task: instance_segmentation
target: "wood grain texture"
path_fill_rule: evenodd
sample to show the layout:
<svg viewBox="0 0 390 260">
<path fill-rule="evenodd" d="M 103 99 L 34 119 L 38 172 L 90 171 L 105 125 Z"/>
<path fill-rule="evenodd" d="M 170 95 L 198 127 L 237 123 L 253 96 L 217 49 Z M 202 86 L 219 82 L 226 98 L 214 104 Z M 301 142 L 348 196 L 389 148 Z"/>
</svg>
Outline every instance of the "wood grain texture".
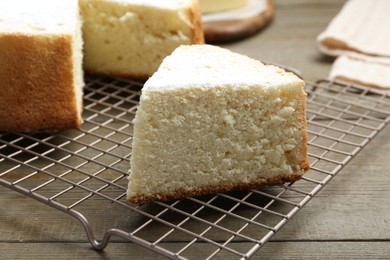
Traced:
<svg viewBox="0 0 390 260">
<path fill-rule="evenodd" d="M 270 242 L 261 250 L 261 254 L 258 254 L 252 259 L 292 260 L 327 259 L 354 259 L 359 260 L 382 259 L 389 259 L 389 255 L 388 242 L 377 241 L 367 242 L 358 241 L 354 242 L 333 241 L 329 242 L 294 242 L 286 241 L 284 242 Z M 118 260 L 127 259 L 159 260 L 168 259 L 163 256 L 158 255 L 151 251 L 129 243 L 112 243 L 104 251 L 100 252 L 91 249 L 87 243 L 55 243 L 0 243 L 0 248 L 1 252 L 6 252 L 14 257 L 13 259 L 49 260 L 54 259 L 62 260 L 69 259 Z M 190 252 L 192 259 L 199 259 L 202 255 L 202 250 L 207 250 L 210 245 L 205 244 Z M 178 242 L 177 244 L 164 244 L 163 247 L 174 250 L 180 246 Z M 234 259 L 225 254 L 221 253 L 216 256 L 216 259 Z M 245 247 L 245 244 L 240 244 L 237 248 Z M 37 250 L 37 248 L 44 248 L 44 250 Z"/>
<path fill-rule="evenodd" d="M 259 34 L 236 43 L 220 45 L 222 46 L 265 62 L 277 63 L 293 67 L 301 71 L 305 80 L 314 81 L 325 77 L 328 75 L 333 59 L 325 56 L 320 53 L 315 42 L 317 36 L 327 25 L 338 12 L 345 1 L 292 1 L 275 1 L 276 7 L 276 13 L 273 22 Z"/>
<path fill-rule="evenodd" d="M 374 138 L 372 142 L 365 147 L 361 153 L 356 156 L 318 195 L 304 208 L 275 236 L 274 240 L 282 241 L 287 239 L 325 241 L 341 240 L 348 241 L 371 241 L 382 240 L 390 242 L 390 189 L 387 187 L 390 182 L 390 177 L 389 173 L 390 165 L 388 161 L 390 149 L 390 126 L 387 126 L 379 135 Z M 390 246 L 388 250 L 390 254 Z"/>
<path fill-rule="evenodd" d="M 390 181 L 390 126 L 388 126 L 366 147 L 314 198 L 291 220 L 255 255 L 254 259 L 390 259 L 390 189 L 388 185 Z M 64 214 L 0 186 L 0 259 L 166 259 L 153 252 L 117 238 L 101 253 L 93 250 L 87 240 L 84 230 L 78 221 Z M 308 0 L 275 0 L 277 13 L 274 22 L 266 29 L 259 34 L 240 42 L 222 46 L 258 59 L 288 65 L 299 69 L 306 80 L 313 81 L 327 76 L 333 60 L 320 54 L 314 40 L 341 7 L 344 1 Z M 97 207 L 93 205 L 86 205 L 86 214 L 91 219 L 99 240 L 106 229 L 116 226 L 132 229 L 137 223 L 131 220 L 132 215 L 125 209 L 102 203 Z M 174 250 L 182 248 L 188 240 L 188 236 L 178 233 L 166 240 L 164 247 Z M 194 259 L 200 259 L 211 246 L 202 243 L 187 251 L 185 256 Z M 238 250 L 248 248 L 251 244 L 236 240 L 233 246 Z M 156 230 L 152 227 L 142 235 L 146 238 L 154 237 Z M 233 259 L 233 255 L 222 252 L 216 259 Z M 240 225 L 235 221 L 226 223 L 227 227 L 237 229 Z M 217 231 L 209 236 L 216 239 L 224 234 Z M 248 230 L 249 235 L 257 230 Z M 124 218 L 117 217 L 124 214 Z"/>
</svg>

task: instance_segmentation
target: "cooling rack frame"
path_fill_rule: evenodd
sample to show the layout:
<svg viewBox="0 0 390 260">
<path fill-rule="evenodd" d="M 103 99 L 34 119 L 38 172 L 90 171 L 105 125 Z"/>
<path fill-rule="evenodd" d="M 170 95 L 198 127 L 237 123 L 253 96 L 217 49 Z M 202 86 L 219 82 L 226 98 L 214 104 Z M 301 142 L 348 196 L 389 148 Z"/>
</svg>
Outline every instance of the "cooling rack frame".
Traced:
<svg viewBox="0 0 390 260">
<path fill-rule="evenodd" d="M 181 259 L 191 258 L 191 250 L 199 244 L 207 244 L 211 249 L 205 250 L 204 259 L 210 259 L 214 257 L 227 256 L 246 259 L 251 257 L 268 241 L 305 205 L 359 152 L 390 122 L 390 95 L 385 92 L 341 82 L 322 80 L 315 83 L 306 82 L 306 90 L 308 94 L 307 107 L 309 154 L 311 169 L 299 182 L 253 190 L 213 195 L 167 202 L 152 202 L 145 206 L 136 206 L 125 200 L 126 180 L 131 152 L 132 126 L 131 121 L 135 114 L 142 84 L 131 80 L 101 77 L 88 77 L 84 97 L 84 122 L 81 130 L 69 130 L 53 134 L 31 134 L 0 133 L 0 184 L 63 212 L 79 220 L 86 232 L 89 241 L 95 249 L 102 250 L 108 245 L 111 238 L 116 236 L 145 247 L 170 258 Z M 133 219 L 143 219 L 140 223 L 130 225 L 133 229 L 127 230 L 116 226 L 106 230 L 99 242 L 89 219 L 83 212 L 83 205 L 98 200 L 97 207 L 104 201 L 125 208 Z M 174 250 L 165 247 L 163 242 L 170 240 L 175 233 L 183 234 L 182 247 Z M 236 241 L 250 243 L 245 251 L 241 251 L 233 246 Z M 143 230 L 164 230 L 153 236 Z"/>
</svg>

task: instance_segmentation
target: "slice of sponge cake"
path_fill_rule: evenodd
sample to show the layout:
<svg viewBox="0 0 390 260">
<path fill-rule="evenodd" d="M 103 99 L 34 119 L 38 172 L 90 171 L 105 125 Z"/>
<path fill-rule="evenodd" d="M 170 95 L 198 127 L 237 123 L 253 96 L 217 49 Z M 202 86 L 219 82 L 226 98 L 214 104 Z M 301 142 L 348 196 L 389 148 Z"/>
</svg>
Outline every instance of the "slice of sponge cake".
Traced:
<svg viewBox="0 0 390 260">
<path fill-rule="evenodd" d="M 82 68 L 82 43 L 77 0 L 17 0 L 13 1 L 0 1 L 0 131 L 8 131 L 31 132 L 51 130 L 57 130 L 65 128 L 79 128 L 81 121 L 83 75 Z"/>
<path fill-rule="evenodd" d="M 309 167 L 307 151 L 307 142 L 304 82 L 294 75 L 274 66 L 267 66 L 257 61 L 221 48 L 207 45 L 180 46 L 164 60 L 158 71 L 148 80 L 143 88 L 139 106 L 134 121 L 134 136 L 128 190 L 127 194 L 130 201 L 138 204 L 153 200 L 165 200 L 240 189 L 255 188 L 264 185 L 273 185 L 298 180 Z"/>
<path fill-rule="evenodd" d="M 161 1 L 151 0 L 80 0 L 80 6 L 83 18 L 83 34 L 85 45 L 84 67 L 90 73 L 129 77 L 145 80 L 155 72 L 163 59 L 177 47 L 183 44 L 204 43 L 198 0 L 165 0 Z"/>
</svg>

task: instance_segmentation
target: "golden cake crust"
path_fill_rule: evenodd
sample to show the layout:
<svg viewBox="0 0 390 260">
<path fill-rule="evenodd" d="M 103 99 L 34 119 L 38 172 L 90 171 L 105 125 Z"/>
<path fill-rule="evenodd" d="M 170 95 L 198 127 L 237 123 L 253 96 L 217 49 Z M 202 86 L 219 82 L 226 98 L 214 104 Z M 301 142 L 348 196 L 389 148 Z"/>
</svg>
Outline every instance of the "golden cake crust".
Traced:
<svg viewBox="0 0 390 260">
<path fill-rule="evenodd" d="M 193 44 L 202 44 L 205 42 L 201 15 L 200 9 L 199 2 L 198 0 L 192 0 L 192 3 L 190 13 L 191 20 L 193 21 L 192 28 L 192 39 L 191 39 Z"/>
<path fill-rule="evenodd" d="M 0 108 L 0 131 L 24 132 L 53 131 L 68 128 L 80 128 L 81 118 L 78 111 L 73 75 L 72 46 L 72 35 L 44 35 L 10 34 L 1 34 L 0 39 L 0 47 L 1 51 L 0 60 Z"/>
<path fill-rule="evenodd" d="M 191 190 L 183 189 L 170 192 L 147 195 L 133 196 L 128 196 L 129 201 L 135 204 L 143 204 L 150 201 L 165 201 L 182 198 L 199 196 L 216 193 L 221 193 L 230 191 L 252 189 L 256 189 L 265 186 L 277 185 L 281 185 L 287 182 L 293 182 L 299 180 L 302 176 L 304 172 L 297 172 L 287 175 L 280 175 L 274 178 L 270 178 L 266 179 L 262 178 L 248 183 L 232 183 L 224 185 L 215 185 L 203 187 L 198 187 Z M 302 167 L 305 167 L 303 162 Z"/>
</svg>

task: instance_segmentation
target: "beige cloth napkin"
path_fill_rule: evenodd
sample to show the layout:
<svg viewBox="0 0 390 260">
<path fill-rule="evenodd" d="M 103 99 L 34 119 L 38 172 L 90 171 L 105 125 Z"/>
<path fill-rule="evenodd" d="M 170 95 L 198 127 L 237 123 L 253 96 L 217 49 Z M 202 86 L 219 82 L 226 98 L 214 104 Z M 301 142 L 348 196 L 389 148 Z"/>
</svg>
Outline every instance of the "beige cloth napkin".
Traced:
<svg viewBox="0 0 390 260">
<path fill-rule="evenodd" d="M 324 32 L 319 35 L 317 41 L 319 45 L 319 49 L 326 54 L 334 56 L 342 55 L 336 59 L 329 76 L 330 79 L 341 79 L 381 89 L 390 89 L 390 0 L 349 0 L 335 18 L 331 22 Z"/>
<path fill-rule="evenodd" d="M 368 86 L 379 89 L 390 90 L 390 59 L 386 58 L 378 57 L 370 57 L 366 55 L 356 54 L 352 54 L 347 55 L 343 55 L 337 58 L 332 67 L 329 77 L 332 80 L 336 79 L 355 83 Z"/>
</svg>

